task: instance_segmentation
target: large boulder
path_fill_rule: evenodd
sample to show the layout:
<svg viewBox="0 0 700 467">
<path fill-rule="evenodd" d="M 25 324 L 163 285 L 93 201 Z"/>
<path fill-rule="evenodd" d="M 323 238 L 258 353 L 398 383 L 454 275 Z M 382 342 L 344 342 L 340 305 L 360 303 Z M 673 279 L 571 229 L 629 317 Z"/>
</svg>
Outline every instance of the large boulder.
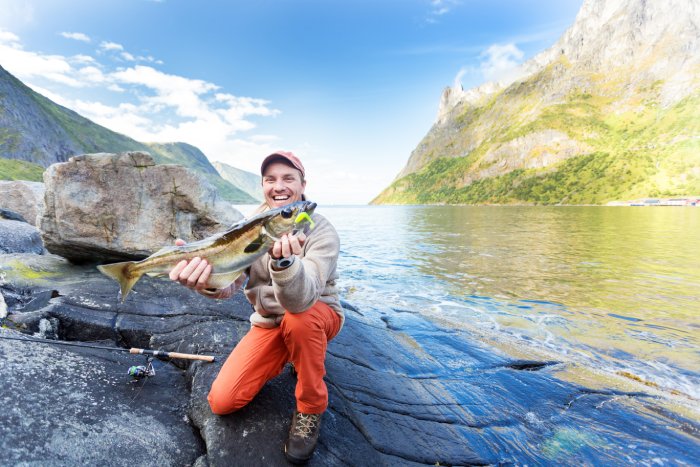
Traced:
<svg viewBox="0 0 700 467">
<path fill-rule="evenodd" d="M 25 220 L 33 225 L 37 226 L 38 217 L 42 213 L 44 205 L 44 184 L 39 182 L 23 181 L 0 181 L 0 207 L 14 211 L 20 214 Z"/>
<path fill-rule="evenodd" d="M 139 152 L 129 152 L 117 154 L 89 154 L 72 157 L 68 162 L 51 165 L 44 173 L 46 207 L 39 222 L 47 250 L 76 262 L 110 261 L 143 258 L 179 238 L 189 241 L 201 239 L 225 229 L 243 217 L 239 212 L 219 197 L 216 190 L 200 176 L 184 167 L 175 165 L 156 165 L 150 154 Z"/>
</svg>

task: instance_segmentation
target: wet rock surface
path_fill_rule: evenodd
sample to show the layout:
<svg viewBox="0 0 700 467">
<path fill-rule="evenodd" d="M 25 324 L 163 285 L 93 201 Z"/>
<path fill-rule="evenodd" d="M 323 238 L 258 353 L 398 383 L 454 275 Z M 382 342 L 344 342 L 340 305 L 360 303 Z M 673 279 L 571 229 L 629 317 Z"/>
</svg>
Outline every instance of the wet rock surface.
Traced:
<svg viewBox="0 0 700 467">
<path fill-rule="evenodd" d="M 9 314 L 1 323 L 13 329 L 69 341 L 97 341 L 106 345 L 146 347 L 218 356 L 219 362 L 157 361 L 157 374 L 136 391 L 125 375 L 126 367 L 143 363 L 144 356 L 0 340 L 3 372 L 14 375 L 0 389 L 1 402 L 12 409 L 1 415 L 0 464 L 55 462 L 117 465 L 138 462 L 130 455 L 117 454 L 127 446 L 130 453 L 146 450 L 148 463 L 163 465 L 284 465 L 283 445 L 294 406 L 295 377 L 288 369 L 269 383 L 246 408 L 224 417 L 211 414 L 205 396 L 225 357 L 249 327 L 250 306 L 241 294 L 228 301 L 208 300 L 166 280 L 143 278 L 123 305 L 117 298 L 117 285 L 88 266 L 76 266 L 55 255 L 0 255 L 0 286 Z M 595 390 L 560 380 L 554 375 L 558 362 L 512 359 L 459 330 L 444 328 L 411 311 L 388 310 L 384 316 L 372 316 L 345 303 L 347 319 L 343 331 L 329 344 L 326 381 L 330 392 L 330 406 L 323 419 L 320 443 L 309 465 L 367 465 L 618 464 L 639 463 L 692 464 L 700 455 L 697 424 L 665 410 L 648 393 Z M 31 401 L 36 395 L 47 400 L 37 406 Z"/>
</svg>

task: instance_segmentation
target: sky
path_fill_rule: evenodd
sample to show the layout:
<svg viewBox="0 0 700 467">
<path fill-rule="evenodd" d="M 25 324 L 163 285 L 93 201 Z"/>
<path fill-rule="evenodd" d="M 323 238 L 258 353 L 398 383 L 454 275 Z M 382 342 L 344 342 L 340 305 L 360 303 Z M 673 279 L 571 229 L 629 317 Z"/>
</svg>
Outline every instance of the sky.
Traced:
<svg viewBox="0 0 700 467">
<path fill-rule="evenodd" d="M 0 65 L 36 91 L 102 125 L 143 142 L 185 142 L 199 147 L 211 161 L 219 161 L 257 174 L 263 157 L 277 150 L 292 150 L 301 158 L 307 171 L 307 197 L 323 204 L 366 204 L 388 186 L 407 162 L 410 154 L 435 122 L 442 89 L 459 82 L 466 90 L 489 81 L 507 79 L 518 65 L 554 44 L 574 20 L 583 0 L 538 1 L 534 0 L 261 0 L 257 1 L 179 0 L 0 0 Z"/>
</svg>

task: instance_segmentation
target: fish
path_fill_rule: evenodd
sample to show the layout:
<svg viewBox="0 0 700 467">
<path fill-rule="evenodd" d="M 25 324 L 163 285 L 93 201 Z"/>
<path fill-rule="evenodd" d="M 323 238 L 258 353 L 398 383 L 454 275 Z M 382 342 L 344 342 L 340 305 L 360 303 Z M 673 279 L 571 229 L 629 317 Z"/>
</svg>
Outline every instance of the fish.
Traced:
<svg viewBox="0 0 700 467">
<path fill-rule="evenodd" d="M 317 204 L 309 201 L 300 201 L 263 212 L 235 224 L 227 230 L 198 241 L 179 246 L 167 246 L 141 261 L 129 261 L 96 266 L 98 270 L 119 283 L 122 304 L 133 287 L 144 274 L 151 276 L 166 276 L 181 260 L 190 260 L 195 257 L 205 258 L 212 266 L 212 271 L 208 280 L 208 287 L 220 289 L 227 287 L 239 277 L 245 269 L 266 253 L 273 244 L 284 234 L 296 235 L 300 232 L 306 233 L 315 226 L 311 217 Z"/>
</svg>

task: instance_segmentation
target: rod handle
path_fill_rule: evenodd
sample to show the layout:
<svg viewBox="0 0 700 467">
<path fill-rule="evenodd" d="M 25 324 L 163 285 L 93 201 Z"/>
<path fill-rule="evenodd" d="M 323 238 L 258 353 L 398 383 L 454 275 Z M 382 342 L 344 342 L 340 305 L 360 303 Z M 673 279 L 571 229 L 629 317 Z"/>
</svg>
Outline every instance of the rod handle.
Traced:
<svg viewBox="0 0 700 467">
<path fill-rule="evenodd" d="M 152 350 L 135 348 L 130 348 L 129 353 L 132 354 L 144 354 L 148 355 L 161 356 L 167 358 L 172 358 L 192 360 L 197 360 L 209 362 L 214 362 L 216 357 L 212 356 L 191 354 L 180 353 L 176 352 L 168 352 L 156 350 Z"/>
</svg>

